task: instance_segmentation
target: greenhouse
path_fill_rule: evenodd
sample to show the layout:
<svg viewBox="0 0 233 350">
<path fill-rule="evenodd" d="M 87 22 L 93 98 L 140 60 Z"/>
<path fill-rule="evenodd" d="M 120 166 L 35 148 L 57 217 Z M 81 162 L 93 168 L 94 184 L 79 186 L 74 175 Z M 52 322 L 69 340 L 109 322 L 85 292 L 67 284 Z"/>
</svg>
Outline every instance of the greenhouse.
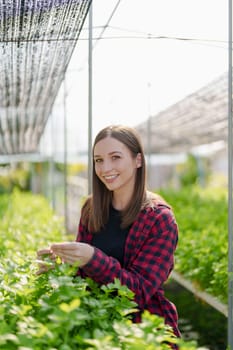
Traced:
<svg viewBox="0 0 233 350">
<path fill-rule="evenodd" d="M 178 349 L 233 350 L 233 144 L 232 103 L 232 2 L 212 1 L 192 0 L 188 6 L 184 0 L 170 2 L 149 0 L 143 5 L 133 0 L 23 0 L 16 1 L 0 0 L 0 230 L 1 236 L 0 261 L 0 348 L 8 350 L 73 349 L 129 350 L 144 349 Z M 132 290 L 116 278 L 100 286 L 93 278 L 81 278 L 77 271 L 77 263 L 67 265 L 59 256 L 40 258 L 36 252 L 57 242 L 75 242 L 84 202 L 94 189 L 92 145 L 95 136 L 105 125 L 131 125 L 141 137 L 147 165 L 146 179 L 149 190 L 162 196 L 171 206 L 178 224 L 179 234 L 174 267 L 164 285 L 165 297 L 176 305 L 181 338 L 175 336 L 162 317 L 144 310 L 139 323 L 131 322 L 132 315 L 140 309 Z M 224 24 L 221 29 L 215 25 L 222 20 Z M 41 263 L 46 270 L 39 274 Z"/>
</svg>

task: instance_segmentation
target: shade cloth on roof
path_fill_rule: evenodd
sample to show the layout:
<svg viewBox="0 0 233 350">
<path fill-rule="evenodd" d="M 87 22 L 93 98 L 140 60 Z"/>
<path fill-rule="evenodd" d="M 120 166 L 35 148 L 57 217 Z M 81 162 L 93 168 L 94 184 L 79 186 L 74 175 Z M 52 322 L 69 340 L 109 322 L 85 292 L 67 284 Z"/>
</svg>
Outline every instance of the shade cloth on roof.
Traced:
<svg viewBox="0 0 233 350">
<path fill-rule="evenodd" d="M 228 129 L 228 75 L 224 74 L 206 86 L 171 106 L 167 109 L 150 118 L 149 122 L 141 123 L 137 128 L 141 135 L 145 145 L 146 151 L 150 150 L 151 153 L 177 153 L 190 151 L 192 147 L 212 143 L 218 141 L 227 141 Z"/>
<path fill-rule="evenodd" d="M 81 30 L 88 11 L 91 0 L 6 0 L 0 0 L 0 122 L 0 154 L 15 154 L 36 152 L 53 104 Z"/>
</svg>

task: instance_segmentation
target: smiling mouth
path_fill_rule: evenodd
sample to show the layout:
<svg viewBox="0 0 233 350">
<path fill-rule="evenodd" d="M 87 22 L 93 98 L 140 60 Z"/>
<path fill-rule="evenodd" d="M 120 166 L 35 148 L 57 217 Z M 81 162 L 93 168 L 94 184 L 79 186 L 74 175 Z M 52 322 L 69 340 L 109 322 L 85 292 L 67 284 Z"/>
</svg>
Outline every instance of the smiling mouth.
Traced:
<svg viewBox="0 0 233 350">
<path fill-rule="evenodd" d="M 106 181 L 110 181 L 113 180 L 119 176 L 117 175 L 111 175 L 107 176 L 103 176 L 103 177 Z"/>
</svg>

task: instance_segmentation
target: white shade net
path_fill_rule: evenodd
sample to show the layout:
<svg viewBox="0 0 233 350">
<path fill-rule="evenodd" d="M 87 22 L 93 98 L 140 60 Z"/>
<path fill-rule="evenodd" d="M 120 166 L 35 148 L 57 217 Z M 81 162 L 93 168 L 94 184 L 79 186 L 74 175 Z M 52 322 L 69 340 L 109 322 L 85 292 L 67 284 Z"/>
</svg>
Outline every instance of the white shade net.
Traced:
<svg viewBox="0 0 233 350">
<path fill-rule="evenodd" d="M 37 152 L 38 145 L 66 70 L 87 14 L 91 0 L 6 0 L 0 0 L 0 7 L 0 134 L 0 154 L 15 154 Z"/>
</svg>

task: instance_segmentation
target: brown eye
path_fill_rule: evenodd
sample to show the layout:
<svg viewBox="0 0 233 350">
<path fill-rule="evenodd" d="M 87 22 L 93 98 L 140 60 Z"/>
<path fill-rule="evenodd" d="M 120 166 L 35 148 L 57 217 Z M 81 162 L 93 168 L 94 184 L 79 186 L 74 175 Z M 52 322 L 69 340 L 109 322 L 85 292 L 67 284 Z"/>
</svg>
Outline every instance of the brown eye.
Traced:
<svg viewBox="0 0 233 350">
<path fill-rule="evenodd" d="M 116 155 L 115 154 L 112 158 L 112 160 L 116 160 L 120 158 L 120 156 Z"/>
</svg>

